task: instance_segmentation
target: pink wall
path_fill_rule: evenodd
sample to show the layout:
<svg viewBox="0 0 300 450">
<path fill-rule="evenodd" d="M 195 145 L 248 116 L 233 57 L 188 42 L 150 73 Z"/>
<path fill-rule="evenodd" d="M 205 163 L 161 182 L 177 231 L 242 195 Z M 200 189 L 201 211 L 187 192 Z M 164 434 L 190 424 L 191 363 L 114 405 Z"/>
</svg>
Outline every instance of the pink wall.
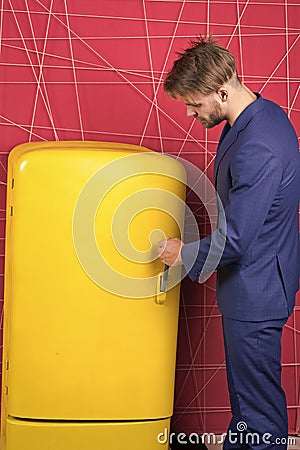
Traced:
<svg viewBox="0 0 300 450">
<path fill-rule="evenodd" d="M 196 164 L 211 177 L 216 145 L 221 128 L 206 131 L 187 117 L 182 106 L 164 96 L 162 89 L 162 76 L 170 67 L 175 56 L 174 52 L 186 47 L 190 37 L 200 34 L 212 33 L 237 56 L 239 75 L 250 88 L 279 103 L 288 112 L 299 136 L 300 129 L 299 62 L 299 44 L 300 4 L 294 0 L 172 0 L 0 0 L 0 130 L 1 134 L 0 173 L 1 225 L 0 229 L 1 259 L 1 273 L 3 277 L 4 253 L 6 169 L 8 152 L 12 147 L 23 142 L 39 140 L 82 140 L 117 141 L 143 145 L 156 150 L 178 155 Z M 173 426 L 176 431 L 191 432 L 224 432 L 229 419 L 229 411 L 219 313 L 216 307 L 214 281 L 213 277 L 203 285 L 192 284 L 188 279 L 183 282 L 180 320 L 175 410 Z M 284 330 L 283 379 L 288 398 L 290 431 L 300 433 L 299 381 L 300 365 L 300 305 Z M 195 213 L 201 205 L 189 195 L 188 199 Z M 204 234 L 206 227 L 203 219 L 199 229 Z M 3 283 L 1 283 L 1 299 L 3 299 Z"/>
</svg>

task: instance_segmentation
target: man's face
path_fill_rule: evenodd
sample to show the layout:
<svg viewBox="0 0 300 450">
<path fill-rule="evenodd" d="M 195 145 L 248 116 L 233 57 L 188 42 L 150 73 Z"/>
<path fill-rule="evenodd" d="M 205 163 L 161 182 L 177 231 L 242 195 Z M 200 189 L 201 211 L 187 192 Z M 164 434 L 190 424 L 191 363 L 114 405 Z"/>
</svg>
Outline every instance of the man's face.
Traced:
<svg viewBox="0 0 300 450">
<path fill-rule="evenodd" d="M 219 100 L 219 96 L 214 93 L 206 96 L 199 94 L 191 95 L 190 97 L 182 98 L 187 107 L 187 116 L 193 116 L 202 123 L 205 128 L 211 128 L 217 125 L 227 118 L 226 117 L 223 111 L 221 106 L 222 104 Z"/>
</svg>

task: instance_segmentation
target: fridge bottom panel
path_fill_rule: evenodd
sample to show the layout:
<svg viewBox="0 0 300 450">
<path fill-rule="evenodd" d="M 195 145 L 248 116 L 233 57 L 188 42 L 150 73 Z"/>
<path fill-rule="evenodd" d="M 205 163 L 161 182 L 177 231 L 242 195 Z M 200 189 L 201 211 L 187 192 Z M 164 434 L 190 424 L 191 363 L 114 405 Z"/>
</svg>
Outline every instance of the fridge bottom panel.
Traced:
<svg viewBox="0 0 300 450">
<path fill-rule="evenodd" d="M 136 422 L 81 422 L 37 422 L 8 418 L 6 422 L 6 436 L 2 436 L 1 443 L 1 450 L 103 450 L 168 450 L 168 442 L 170 419 Z"/>
</svg>

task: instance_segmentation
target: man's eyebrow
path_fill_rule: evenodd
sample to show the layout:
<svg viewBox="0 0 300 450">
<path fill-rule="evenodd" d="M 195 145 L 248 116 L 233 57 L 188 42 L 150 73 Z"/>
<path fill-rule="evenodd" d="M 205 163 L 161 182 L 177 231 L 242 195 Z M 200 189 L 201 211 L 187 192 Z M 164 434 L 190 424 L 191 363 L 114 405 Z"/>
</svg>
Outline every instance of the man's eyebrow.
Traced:
<svg viewBox="0 0 300 450">
<path fill-rule="evenodd" d="M 201 103 L 192 103 L 186 102 L 184 103 L 188 106 L 197 107 L 201 106 Z"/>
</svg>

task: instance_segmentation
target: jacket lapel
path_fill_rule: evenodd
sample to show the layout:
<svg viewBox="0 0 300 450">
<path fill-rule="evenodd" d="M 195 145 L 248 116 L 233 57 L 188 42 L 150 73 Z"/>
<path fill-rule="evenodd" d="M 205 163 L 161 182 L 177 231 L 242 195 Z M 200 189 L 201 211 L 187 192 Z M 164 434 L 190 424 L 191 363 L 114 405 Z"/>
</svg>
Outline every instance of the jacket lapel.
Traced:
<svg viewBox="0 0 300 450">
<path fill-rule="evenodd" d="M 230 126 L 227 122 L 222 132 L 217 151 L 214 164 L 214 179 L 216 184 L 216 181 L 219 165 L 223 157 L 237 138 L 238 134 L 240 130 L 236 126 L 235 130 L 234 127 L 230 128 Z"/>
</svg>

